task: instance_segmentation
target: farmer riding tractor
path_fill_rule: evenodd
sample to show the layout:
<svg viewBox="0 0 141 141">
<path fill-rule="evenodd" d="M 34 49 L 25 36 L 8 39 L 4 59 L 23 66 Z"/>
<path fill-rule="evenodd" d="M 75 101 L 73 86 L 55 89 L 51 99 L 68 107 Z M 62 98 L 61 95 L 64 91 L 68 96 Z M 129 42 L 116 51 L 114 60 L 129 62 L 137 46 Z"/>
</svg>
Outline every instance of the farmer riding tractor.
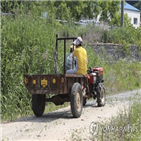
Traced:
<svg viewBox="0 0 141 141">
<path fill-rule="evenodd" d="M 103 73 L 103 68 L 99 67 L 94 68 L 90 68 L 85 76 L 77 74 L 66 74 L 65 68 L 66 48 L 66 42 L 67 40 L 71 40 L 75 41 L 76 37 L 68 38 L 58 38 L 58 35 L 56 35 L 56 44 L 54 56 L 55 64 L 55 74 L 43 74 L 35 75 L 25 74 L 24 77 L 24 82 L 27 89 L 32 95 L 32 109 L 35 115 L 38 117 L 42 116 L 44 112 L 46 102 L 52 102 L 56 105 L 61 105 L 65 102 L 70 102 L 71 110 L 73 117 L 77 118 L 81 116 L 82 110 L 87 101 L 87 99 L 92 98 L 97 99 L 97 102 L 98 106 L 103 106 L 105 105 L 106 95 L 104 86 Z M 58 74 L 57 69 L 57 64 L 58 56 L 57 58 L 58 50 L 58 41 L 64 41 L 64 73 L 62 74 Z M 54 95 L 50 98 L 46 97 L 46 95 L 50 95 L 48 94 Z"/>
</svg>

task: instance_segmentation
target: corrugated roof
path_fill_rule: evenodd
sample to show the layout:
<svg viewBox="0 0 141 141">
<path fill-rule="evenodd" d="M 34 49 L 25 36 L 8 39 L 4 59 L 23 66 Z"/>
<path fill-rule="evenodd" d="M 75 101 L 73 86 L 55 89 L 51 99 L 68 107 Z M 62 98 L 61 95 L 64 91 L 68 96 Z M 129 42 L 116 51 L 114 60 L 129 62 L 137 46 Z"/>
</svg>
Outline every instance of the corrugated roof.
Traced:
<svg viewBox="0 0 141 141">
<path fill-rule="evenodd" d="M 124 9 L 136 11 L 140 12 L 140 10 L 134 7 L 126 2 L 125 6 L 124 4 Z"/>
</svg>

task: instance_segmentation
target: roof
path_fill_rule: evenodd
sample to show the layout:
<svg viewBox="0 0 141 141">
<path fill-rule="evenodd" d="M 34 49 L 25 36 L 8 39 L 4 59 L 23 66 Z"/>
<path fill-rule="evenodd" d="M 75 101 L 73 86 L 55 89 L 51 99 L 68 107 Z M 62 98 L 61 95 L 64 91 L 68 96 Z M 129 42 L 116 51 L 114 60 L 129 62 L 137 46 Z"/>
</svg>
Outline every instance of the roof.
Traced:
<svg viewBox="0 0 141 141">
<path fill-rule="evenodd" d="M 140 12 L 140 10 L 134 7 L 126 2 L 125 6 L 124 4 L 124 9 L 129 10 Z"/>
</svg>

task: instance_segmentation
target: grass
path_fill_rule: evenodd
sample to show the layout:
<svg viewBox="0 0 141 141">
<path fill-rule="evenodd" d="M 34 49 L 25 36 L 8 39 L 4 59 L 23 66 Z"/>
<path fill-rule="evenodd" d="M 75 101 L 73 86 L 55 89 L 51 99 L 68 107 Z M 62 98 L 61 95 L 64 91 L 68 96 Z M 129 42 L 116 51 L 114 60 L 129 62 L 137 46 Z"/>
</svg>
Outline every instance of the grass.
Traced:
<svg viewBox="0 0 141 141">
<path fill-rule="evenodd" d="M 105 71 L 105 85 L 107 89 L 107 93 L 116 93 L 134 89 L 141 88 L 141 76 L 140 78 L 141 63 L 137 62 L 131 62 L 123 60 L 120 60 L 119 62 L 111 64 L 106 64 L 104 65 Z"/>
<path fill-rule="evenodd" d="M 131 140 L 132 141 L 140 141 L 141 139 L 141 134 L 140 136 L 141 130 L 141 109 L 140 111 L 141 103 L 141 96 L 138 94 L 137 94 L 131 99 L 131 103 L 128 108 L 126 108 L 122 111 L 119 112 L 117 117 L 114 117 L 108 121 L 101 124 L 98 126 L 103 127 L 101 128 L 106 130 L 102 130 L 98 131 L 98 134 L 93 138 L 97 138 L 100 141 L 116 140 L 118 141 L 122 140 L 123 141 Z"/>
<path fill-rule="evenodd" d="M 88 67 L 91 66 L 91 67 L 100 66 L 104 68 L 104 77 L 106 90 L 108 95 L 110 94 L 141 88 L 141 62 L 136 61 L 132 62 L 125 59 L 122 59 L 117 62 L 112 62 L 110 58 L 105 54 L 101 56 L 94 53 L 92 48 L 87 46 L 87 43 L 100 42 L 105 42 L 118 43 L 123 45 L 123 51 L 128 54 L 130 50 L 128 50 L 128 45 L 133 44 L 137 44 L 141 52 L 141 32 L 137 29 L 130 26 L 127 28 L 122 28 L 106 31 L 102 29 L 95 28 L 90 26 L 85 28 L 77 26 L 70 25 L 64 26 L 54 21 L 51 23 L 45 19 L 41 19 L 37 17 L 27 17 L 27 15 L 20 15 L 15 18 L 7 18 L 2 16 L 1 23 L 1 102 L 0 108 L 1 118 L 2 122 L 14 120 L 20 117 L 28 116 L 33 114 L 31 107 L 31 96 L 26 89 L 23 83 L 23 74 L 47 74 L 53 73 L 54 67 L 54 63 L 53 56 L 55 44 L 55 37 L 56 33 L 59 34 L 59 37 L 73 36 L 77 36 L 83 34 L 85 40 L 86 39 L 85 45 L 88 55 Z M 116 127 L 110 131 L 106 132 L 98 132 L 97 139 L 100 141 L 102 140 L 107 141 L 111 140 L 134 141 L 141 140 L 141 109 L 140 111 L 141 104 L 140 97 L 137 96 L 130 100 L 134 103 L 130 105 L 128 109 L 124 109 L 124 111 L 120 111 L 117 117 L 114 117 L 109 121 L 100 125 L 102 127 L 108 126 L 111 127 Z M 53 111 L 63 107 L 68 106 L 68 102 L 60 106 L 56 106 L 51 103 L 47 103 L 46 106 L 45 113 Z M 58 55 L 59 62 L 59 72 L 62 73 L 63 51 L 63 43 L 59 43 L 59 57 Z M 81 140 L 81 135 L 83 131 L 74 130 L 71 137 L 72 140 Z M 70 43 L 66 44 L 69 46 Z M 41 135 L 36 135 L 39 137 Z M 96 138 L 94 136 L 93 140 Z M 125 130 L 123 129 L 128 128 Z"/>
<path fill-rule="evenodd" d="M 129 61 L 125 59 L 121 59 L 118 61 L 112 61 L 106 54 L 103 56 L 102 57 L 99 53 L 98 55 L 93 52 L 91 47 L 87 47 L 86 50 L 87 50 L 88 58 L 88 67 L 97 67 L 95 66 L 103 67 L 104 71 L 103 78 L 104 76 L 104 82 L 106 89 L 108 95 L 111 94 L 117 93 L 129 90 L 138 89 L 136 88 L 141 88 L 141 62 L 135 61 Z"/>
<path fill-rule="evenodd" d="M 77 36 L 82 34 L 86 37 L 91 35 L 92 38 L 94 32 L 97 39 L 102 42 L 102 29 L 91 27 L 85 27 L 70 25 L 64 26 L 57 22 L 53 21 L 50 23 L 45 19 L 41 19 L 37 17 L 29 17 L 26 15 L 19 15 L 15 18 L 7 18 L 2 15 L 1 23 L 1 61 L 1 105 L 2 121 L 7 120 L 11 120 L 24 116 L 32 114 L 31 105 L 31 96 L 26 89 L 23 82 L 23 74 L 50 74 L 54 73 L 54 61 L 53 56 L 55 45 L 55 38 L 56 34 L 59 34 L 59 37 L 70 36 Z M 88 66 L 94 67 L 97 66 L 102 66 L 104 69 L 104 77 L 106 89 L 108 94 L 123 91 L 129 90 L 141 87 L 141 79 L 140 75 L 141 65 L 139 62 L 129 62 L 125 60 L 121 60 L 116 63 L 110 63 L 107 57 L 105 62 L 104 58 L 94 53 L 91 47 L 88 47 L 86 43 L 85 49 L 86 48 L 88 56 Z M 62 67 L 63 61 L 63 44 L 62 42 L 59 43 L 58 66 L 59 74 L 63 71 Z M 48 104 L 49 109 L 48 111 L 54 110 L 56 106 L 54 107 L 51 103 L 50 107 Z M 68 41 L 67 46 L 71 45 Z M 112 35 L 114 37 L 114 31 Z M 69 47 L 67 51 L 69 53 Z M 118 36 L 120 33 L 118 31 Z M 140 35 L 140 33 L 136 32 Z"/>
<path fill-rule="evenodd" d="M 54 62 L 53 55 L 55 47 L 55 37 L 57 32 L 61 37 L 66 31 L 67 27 L 63 26 L 57 22 L 51 23 L 46 22 L 46 20 L 35 17 L 30 17 L 30 18 L 25 15 L 19 15 L 15 19 L 11 19 L 2 17 L 1 35 L 2 35 L 1 41 L 2 39 L 1 48 L 2 52 L 1 53 L 2 61 L 1 59 L 2 69 L 1 67 L 2 74 L 1 81 L 2 79 L 1 88 L 1 100 L 2 120 L 12 120 L 19 116 L 23 116 L 31 114 L 31 96 L 26 89 L 23 82 L 23 74 L 52 74 L 54 71 Z M 60 52 L 58 56 L 59 60 L 59 71 L 61 74 L 62 68 L 62 56 L 63 50 L 61 47 L 63 46 L 61 42 L 59 45 Z M 76 35 L 79 31 L 79 27 L 77 33 L 74 32 L 77 31 L 72 28 L 72 31 L 70 28 L 69 36 Z"/>
</svg>

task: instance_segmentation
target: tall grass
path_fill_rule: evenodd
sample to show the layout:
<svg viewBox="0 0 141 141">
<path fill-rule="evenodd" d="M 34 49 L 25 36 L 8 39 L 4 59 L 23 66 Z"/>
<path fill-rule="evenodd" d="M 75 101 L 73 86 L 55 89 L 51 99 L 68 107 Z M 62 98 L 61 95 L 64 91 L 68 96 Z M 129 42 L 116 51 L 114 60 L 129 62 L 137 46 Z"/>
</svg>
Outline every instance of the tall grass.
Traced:
<svg viewBox="0 0 141 141">
<path fill-rule="evenodd" d="M 86 50 L 87 50 L 88 58 L 88 67 L 103 67 L 104 71 L 104 80 L 107 93 L 110 94 L 121 92 L 128 90 L 132 90 L 137 88 L 141 88 L 141 62 L 135 61 L 129 61 L 125 59 L 121 59 L 118 61 L 117 62 L 113 61 L 112 62 L 112 58 L 109 58 L 106 54 L 104 57 L 104 55 L 102 56 L 93 52 L 91 47 L 87 47 Z"/>
<path fill-rule="evenodd" d="M 11 120 L 19 116 L 23 116 L 27 115 L 32 114 L 31 107 L 31 95 L 27 91 L 23 83 L 23 74 L 50 74 L 54 73 L 54 61 L 53 57 L 55 46 L 55 38 L 58 33 L 60 37 L 67 36 L 71 37 L 72 36 L 80 36 L 82 33 L 84 36 L 90 35 L 91 30 L 89 29 L 93 27 L 85 27 L 76 26 L 71 23 L 67 25 L 63 25 L 53 20 L 51 21 L 37 17 L 35 17 L 24 15 L 20 15 L 14 18 L 7 18 L 2 16 L 1 37 L 1 81 L 1 98 L 2 120 Z M 88 66 L 94 67 L 97 66 L 102 66 L 104 69 L 104 74 L 105 84 L 109 91 L 110 92 L 114 92 L 141 87 L 141 82 L 140 73 L 141 67 L 140 63 L 136 62 L 132 62 L 128 63 L 122 60 L 115 64 L 110 64 L 105 62 L 104 59 L 94 53 L 92 49 L 86 45 L 85 47 L 87 51 L 88 57 Z M 59 42 L 58 67 L 59 73 L 63 73 L 63 42 Z M 67 47 L 72 43 L 67 42 Z M 69 46 L 66 51 L 69 52 Z M 98 34 L 99 38 L 103 37 Z M 97 34 L 99 30 L 96 28 Z M 102 30 L 100 30 L 100 34 L 102 34 Z"/>
<path fill-rule="evenodd" d="M 65 35 L 70 36 L 78 36 L 78 34 L 82 34 L 81 27 L 77 29 L 70 25 L 64 26 L 52 20 L 51 22 L 46 19 L 24 15 L 20 15 L 15 18 L 8 18 L 2 17 L 1 38 L 1 51 L 2 49 L 1 55 L 2 59 L 1 62 L 2 66 L 1 70 L 2 72 L 1 95 L 1 99 L 2 119 L 8 119 L 12 120 L 15 116 L 19 115 L 23 116 L 31 113 L 31 95 L 27 91 L 23 83 L 23 74 L 50 74 L 54 73 L 54 62 L 53 55 L 55 48 L 55 38 L 57 33 L 61 37 Z M 61 41 L 59 44 L 58 65 L 59 63 L 59 73 L 61 73 L 63 69 L 62 67 L 63 61 L 63 44 Z"/>
</svg>

